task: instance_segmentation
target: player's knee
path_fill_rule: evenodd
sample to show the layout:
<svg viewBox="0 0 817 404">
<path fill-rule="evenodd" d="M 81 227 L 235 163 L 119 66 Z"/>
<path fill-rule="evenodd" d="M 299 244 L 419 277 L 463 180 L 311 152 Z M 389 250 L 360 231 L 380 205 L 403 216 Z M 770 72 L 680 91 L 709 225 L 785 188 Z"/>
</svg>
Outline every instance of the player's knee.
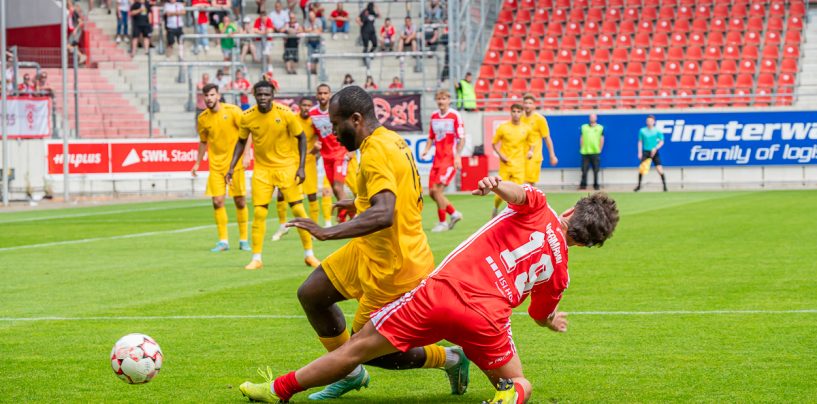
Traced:
<svg viewBox="0 0 817 404">
<path fill-rule="evenodd" d="M 314 194 L 308 194 L 307 197 L 308 201 L 311 202 L 316 202 L 317 200 L 317 194 L 313 193 Z"/>
<path fill-rule="evenodd" d="M 214 209 L 219 209 L 223 207 L 224 207 L 224 199 L 222 198 L 213 198 L 212 203 Z"/>
<path fill-rule="evenodd" d="M 246 201 L 245 197 L 241 196 L 239 197 L 235 197 L 234 200 L 235 204 L 238 209 L 244 209 L 246 206 Z"/>
<path fill-rule="evenodd" d="M 298 201 L 289 202 L 290 207 L 295 207 L 295 206 L 303 203 L 303 200 L 296 200 Z"/>
</svg>

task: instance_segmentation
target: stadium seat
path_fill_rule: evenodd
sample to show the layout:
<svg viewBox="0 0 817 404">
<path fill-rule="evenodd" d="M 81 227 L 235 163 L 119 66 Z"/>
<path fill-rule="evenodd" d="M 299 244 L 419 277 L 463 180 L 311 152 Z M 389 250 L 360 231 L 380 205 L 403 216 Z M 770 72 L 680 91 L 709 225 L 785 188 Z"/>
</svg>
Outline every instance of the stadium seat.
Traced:
<svg viewBox="0 0 817 404">
<path fill-rule="evenodd" d="M 655 97 L 656 95 L 654 91 L 644 89 L 639 92 L 639 97 L 636 101 L 635 108 L 642 109 L 649 109 L 654 107 L 655 103 Z"/>
<path fill-rule="evenodd" d="M 788 11 L 790 16 L 803 17 L 806 12 L 806 5 L 804 1 L 800 0 L 796 0 L 794 1 L 790 1 L 788 5 Z"/>
<path fill-rule="evenodd" d="M 653 90 L 657 90 L 658 88 L 659 83 L 657 77 L 653 76 L 644 76 L 643 80 L 642 81 L 642 88 L 645 89 Z"/>
<path fill-rule="evenodd" d="M 618 29 L 618 34 L 621 35 L 625 35 L 629 36 L 635 33 L 636 31 L 636 26 L 634 21 L 623 21 L 619 24 Z"/>
<path fill-rule="evenodd" d="M 613 47 L 613 38 L 606 34 L 600 34 L 598 37 L 597 45 L 595 45 L 599 48 L 609 49 Z"/>
<path fill-rule="evenodd" d="M 515 72 L 515 77 L 517 80 L 520 79 L 530 79 L 532 76 L 532 70 L 530 66 L 531 65 L 524 64 L 520 64 L 517 68 Z"/>
<path fill-rule="evenodd" d="M 573 6 L 570 10 L 569 16 L 568 17 L 568 21 L 570 22 L 577 23 L 581 22 L 585 20 L 585 16 L 584 9 L 580 7 Z"/>
<path fill-rule="evenodd" d="M 580 23 L 578 22 L 569 22 L 566 27 L 566 33 L 570 35 L 577 36 L 582 35 L 584 32 Z"/>
<path fill-rule="evenodd" d="M 552 50 L 546 49 L 544 49 L 539 52 L 539 63 L 553 64 L 555 61 L 555 54 Z"/>
<path fill-rule="evenodd" d="M 651 21 L 649 22 L 655 21 L 658 17 L 658 6 L 645 6 L 641 9 L 640 16 L 640 20 L 645 21 Z"/>
<path fill-rule="evenodd" d="M 722 60 L 720 64 L 720 73 L 732 75 L 737 74 L 737 70 L 738 70 L 736 61 L 734 60 Z"/>
<path fill-rule="evenodd" d="M 697 18 L 692 22 L 691 31 L 693 32 L 706 33 L 709 29 L 709 24 L 707 19 L 703 18 Z"/>
<path fill-rule="evenodd" d="M 735 86 L 736 89 L 742 89 L 751 90 L 754 85 L 754 77 L 753 73 L 741 73 L 737 75 Z"/>
<path fill-rule="evenodd" d="M 767 45 L 779 45 L 781 42 L 781 38 L 779 32 L 773 31 L 767 31 L 764 40 L 764 44 Z"/>
<path fill-rule="evenodd" d="M 612 51 L 611 61 L 614 62 L 618 62 L 623 63 L 628 61 L 629 59 L 629 53 L 627 48 L 617 48 Z"/>
<path fill-rule="evenodd" d="M 728 45 L 741 45 L 743 42 L 742 33 L 740 32 L 728 32 L 726 35 L 725 40 L 725 44 Z"/>
<path fill-rule="evenodd" d="M 541 48 L 541 44 L 540 40 L 536 37 L 534 36 L 530 36 L 532 37 L 527 38 L 524 44 L 523 50 L 533 51 L 537 51 Z"/>
<path fill-rule="evenodd" d="M 493 51 L 497 52 L 503 50 L 505 47 L 505 43 L 502 37 L 495 36 L 493 37 L 492 37 L 489 43 L 489 51 Z"/>
<path fill-rule="evenodd" d="M 671 20 L 665 19 L 660 19 L 656 24 L 654 29 L 655 33 L 671 33 L 672 31 L 672 25 Z"/>
<path fill-rule="evenodd" d="M 551 15 L 551 22 L 555 22 L 560 23 L 566 22 L 567 18 L 567 14 L 565 10 L 566 9 L 555 9 Z"/>
<path fill-rule="evenodd" d="M 655 102 L 655 107 L 661 109 L 667 109 L 671 107 L 673 94 L 671 90 L 659 90 L 656 95 Z"/>
<path fill-rule="evenodd" d="M 640 15 L 638 7 L 627 7 L 623 10 L 622 15 L 622 20 L 626 22 L 628 21 L 630 22 L 637 21 Z"/>
<path fill-rule="evenodd" d="M 689 90 L 681 89 L 677 91 L 675 96 L 673 99 L 673 108 L 689 108 L 692 100 L 691 91 Z"/>
<path fill-rule="evenodd" d="M 681 47 L 672 47 L 668 49 L 666 60 L 671 61 L 682 61 L 685 59 L 684 56 L 684 49 Z"/>
<path fill-rule="evenodd" d="M 491 65 L 498 65 L 500 61 L 499 53 L 498 52 L 489 50 L 483 62 L 484 63 Z"/>
<path fill-rule="evenodd" d="M 760 61 L 760 73 L 777 73 L 777 59 L 764 58 Z"/>
<path fill-rule="evenodd" d="M 746 59 L 757 60 L 759 56 L 758 50 L 757 46 L 747 45 L 743 47 L 741 54 L 741 59 Z"/>
<path fill-rule="evenodd" d="M 601 48 L 597 48 L 594 52 L 593 57 L 593 61 L 596 62 L 606 63 L 610 60 L 611 56 L 610 51 L 609 49 Z"/>
<path fill-rule="evenodd" d="M 663 34 L 654 34 L 653 37 L 652 42 L 652 46 L 655 47 L 663 47 L 665 48 L 669 46 L 669 40 L 667 35 Z"/>
<path fill-rule="evenodd" d="M 574 63 L 578 63 L 585 64 L 589 63 L 592 61 L 591 52 L 587 49 L 581 48 L 583 49 L 578 49 L 575 55 Z"/>
<path fill-rule="evenodd" d="M 689 35 L 688 41 L 688 45 L 691 46 L 697 46 L 699 47 L 705 45 L 705 39 L 703 34 L 699 33 L 693 33 Z"/>
<path fill-rule="evenodd" d="M 511 91 L 514 93 L 521 94 L 525 93 L 529 91 L 527 80 L 520 78 L 515 78 L 512 83 L 511 86 Z"/>
<path fill-rule="evenodd" d="M 669 61 L 669 62 L 665 64 L 664 70 L 664 74 L 667 75 L 679 75 L 681 72 L 681 65 L 676 61 Z"/>
<path fill-rule="evenodd" d="M 544 79 L 540 77 L 536 77 L 531 80 L 530 85 L 530 91 L 538 95 L 536 96 L 541 96 L 545 91 L 546 87 L 546 83 Z"/>
<path fill-rule="evenodd" d="M 730 18 L 740 18 L 742 19 L 748 16 L 747 7 L 747 3 L 742 3 L 739 1 L 734 1 L 730 9 Z"/>
<path fill-rule="evenodd" d="M 555 4 L 554 8 L 559 9 L 567 9 L 571 7 L 571 0 L 556 0 L 556 4 Z"/>
<path fill-rule="evenodd" d="M 759 87 L 756 91 L 753 101 L 752 105 L 756 107 L 766 107 L 771 105 L 771 98 L 770 94 L 773 92 L 771 88 L 761 88 Z"/>
<path fill-rule="evenodd" d="M 587 14 L 585 17 L 585 20 L 599 23 L 598 22 L 602 21 L 604 13 L 602 9 L 597 7 L 593 7 L 588 9 Z"/>
<path fill-rule="evenodd" d="M 687 44 L 687 37 L 684 33 L 678 32 L 676 32 L 672 34 L 671 41 L 671 46 L 676 47 L 685 47 Z"/>
<path fill-rule="evenodd" d="M 520 37 L 514 37 L 516 36 L 508 38 L 505 48 L 506 50 L 515 51 L 521 51 L 523 47 L 522 38 Z"/>
<path fill-rule="evenodd" d="M 637 90 L 640 88 L 640 84 L 639 80 L 637 76 L 627 76 L 623 81 L 623 85 L 622 89 L 625 90 Z"/>
<path fill-rule="evenodd" d="M 701 72 L 705 74 L 714 74 L 718 72 L 719 71 L 718 64 L 716 60 L 706 60 L 702 62 L 701 67 Z"/>
<path fill-rule="evenodd" d="M 721 60 L 722 55 L 721 52 L 720 47 L 716 46 L 708 46 L 704 54 L 704 59 L 707 60 L 712 60 L 716 61 Z"/>
<path fill-rule="evenodd" d="M 606 0 L 590 0 L 590 8 L 593 9 L 601 9 L 606 8 L 607 4 Z"/>
<path fill-rule="evenodd" d="M 693 16 L 693 11 L 690 7 L 681 5 L 683 6 L 678 7 L 677 10 L 675 17 L 677 19 L 684 19 L 688 20 L 692 18 Z"/>
<path fill-rule="evenodd" d="M 684 75 L 686 76 L 681 76 L 681 79 L 678 88 L 682 89 L 691 90 L 695 89 L 697 84 L 697 78 L 696 76 L 688 75 Z"/>
<path fill-rule="evenodd" d="M 766 16 L 766 10 L 764 4 L 756 2 L 754 4 L 750 5 L 749 10 L 749 16 L 752 17 L 761 17 L 761 18 Z"/>
<path fill-rule="evenodd" d="M 771 17 L 767 19 L 766 26 L 766 30 L 768 31 L 772 31 L 780 33 L 783 29 L 784 25 L 782 19 L 778 17 Z"/>
<path fill-rule="evenodd" d="M 567 90 L 570 91 L 580 91 L 582 90 L 584 86 L 583 81 L 581 78 L 573 77 L 568 80 L 567 81 Z"/>
<path fill-rule="evenodd" d="M 509 88 L 507 80 L 503 79 L 497 79 L 493 84 L 491 90 L 492 93 L 503 93 L 501 94 L 507 93 Z"/>
<path fill-rule="evenodd" d="M 785 38 L 784 43 L 787 45 L 798 46 L 802 43 L 801 37 L 801 33 L 798 31 L 787 31 L 785 35 Z"/>
<path fill-rule="evenodd" d="M 762 18 L 760 17 L 750 17 L 747 22 L 747 30 L 759 32 L 763 31 L 764 27 L 764 23 Z"/>
<path fill-rule="evenodd" d="M 683 19 L 679 19 L 674 21 L 673 28 L 673 33 L 684 33 L 690 32 L 690 24 L 688 20 Z"/>
<path fill-rule="evenodd" d="M 780 66 L 780 73 L 786 73 L 795 74 L 799 71 L 796 59 L 783 59 Z"/>
<path fill-rule="evenodd" d="M 647 58 L 647 53 L 643 48 L 639 47 L 636 47 L 631 49 L 629 60 L 632 62 L 646 62 Z"/>
<path fill-rule="evenodd" d="M 719 18 L 713 18 L 710 22 L 709 28 L 709 32 L 716 32 L 723 33 L 727 31 L 727 25 L 726 21 L 722 18 L 718 17 Z"/>
<path fill-rule="evenodd" d="M 703 60 L 703 52 L 701 48 L 696 46 L 691 46 L 686 49 L 685 57 L 684 55 L 685 60 L 697 62 Z"/>
<path fill-rule="evenodd" d="M 605 76 L 606 73 L 605 64 L 600 62 L 596 62 L 591 65 L 590 72 L 590 77 L 595 76 L 600 77 Z"/>
<path fill-rule="evenodd" d="M 586 34 L 582 36 L 579 42 L 579 46 L 583 48 L 589 49 L 593 49 L 595 46 L 595 36 L 591 34 Z"/>
<path fill-rule="evenodd" d="M 476 82 L 475 87 L 475 92 L 478 94 L 483 94 L 488 93 L 490 88 L 488 80 L 480 79 L 479 78 Z"/>
<path fill-rule="evenodd" d="M 535 51 L 529 50 L 525 50 L 520 53 L 519 58 L 519 62 L 530 67 L 536 64 L 537 60 Z"/>
<path fill-rule="evenodd" d="M 509 9 L 501 9 L 497 18 L 497 23 L 504 24 L 508 24 L 512 23 L 513 19 L 513 10 Z"/>
<path fill-rule="evenodd" d="M 562 100 L 562 107 L 565 109 L 575 109 L 578 107 L 580 100 L 580 95 L 578 92 L 569 90 L 564 92 Z"/>
<path fill-rule="evenodd" d="M 675 6 L 673 5 L 663 5 L 659 10 L 659 19 L 661 19 L 674 20 L 675 16 Z"/>
<path fill-rule="evenodd" d="M 666 59 L 666 53 L 663 47 L 651 47 L 650 49 L 648 57 L 648 61 L 655 62 L 662 62 Z"/>
<path fill-rule="evenodd" d="M 544 42 L 542 44 L 542 49 L 550 50 L 554 50 L 558 49 L 559 44 L 557 36 L 550 34 L 544 38 Z"/>
<path fill-rule="evenodd" d="M 598 108 L 603 109 L 611 109 L 615 107 L 618 101 L 614 98 L 616 93 L 612 91 L 602 91 L 599 97 L 598 104 Z"/>
<path fill-rule="evenodd" d="M 715 88 L 715 80 L 713 75 L 709 74 L 702 74 L 698 77 L 698 81 L 697 88 L 700 89 L 706 89 L 710 90 Z"/>
<path fill-rule="evenodd" d="M 745 35 L 744 36 L 742 44 L 745 45 L 757 46 L 761 43 L 761 38 L 760 34 L 756 31 L 747 31 Z"/>
<path fill-rule="evenodd" d="M 602 87 L 602 82 L 600 77 L 589 77 L 587 80 L 585 87 L 586 90 L 591 91 L 597 92 L 601 91 Z"/>
<path fill-rule="evenodd" d="M 520 23 L 516 23 L 511 26 L 511 36 L 516 37 L 522 38 L 527 36 L 527 26 Z"/>
<path fill-rule="evenodd" d="M 617 91 L 621 89 L 621 82 L 619 77 L 611 76 L 610 76 L 605 79 L 604 84 L 604 90 L 611 91 Z"/>
<path fill-rule="evenodd" d="M 745 107 L 749 105 L 750 99 L 749 95 L 749 90 L 743 89 L 736 89 L 734 92 L 734 96 L 731 101 L 731 107 Z"/>
<path fill-rule="evenodd" d="M 519 9 L 526 10 L 530 11 L 535 9 L 536 8 L 536 4 L 535 0 L 521 0 L 518 5 Z"/>
<path fill-rule="evenodd" d="M 779 87 L 777 90 L 777 95 L 775 99 L 774 106 L 787 106 L 792 104 L 793 100 L 792 94 L 793 94 L 793 87 Z"/>
<path fill-rule="evenodd" d="M 571 68 L 570 73 L 570 77 L 575 77 L 584 79 L 587 75 L 588 74 L 587 67 L 585 64 L 579 63 L 574 63 Z"/>
<path fill-rule="evenodd" d="M 584 34 L 587 35 L 594 35 L 598 34 L 600 30 L 598 21 L 587 21 L 584 27 Z"/>
<path fill-rule="evenodd" d="M 787 31 L 802 31 L 803 27 L 803 22 L 802 17 L 792 16 L 794 17 L 790 17 L 787 21 Z"/>
<path fill-rule="evenodd" d="M 648 33 L 640 33 L 635 35 L 634 43 L 636 47 L 646 48 L 650 46 L 651 39 L 651 35 Z"/>
<path fill-rule="evenodd" d="M 715 46 L 719 47 L 723 46 L 725 42 L 723 33 L 719 32 L 710 32 L 707 36 L 706 45 L 709 46 Z"/>
<path fill-rule="evenodd" d="M 577 47 L 577 41 L 576 36 L 567 34 L 563 36 L 560 44 L 560 49 L 564 49 L 575 50 Z"/>
<path fill-rule="evenodd" d="M 608 21 L 604 21 L 601 26 L 601 33 L 613 36 L 617 35 L 618 31 L 618 23 L 616 22 Z"/>
<path fill-rule="evenodd" d="M 653 26 L 652 22 L 648 21 L 641 21 L 637 26 L 636 33 L 639 34 L 647 35 L 649 37 L 653 30 Z"/>
<path fill-rule="evenodd" d="M 529 27 L 529 37 L 535 37 L 537 40 L 543 38 L 546 34 L 546 28 L 544 24 L 540 24 L 536 23 L 538 24 L 531 24 Z"/>
<path fill-rule="evenodd" d="M 557 53 L 556 62 L 561 63 L 568 64 L 572 63 L 573 57 L 573 56 L 572 52 L 566 49 L 562 49 Z"/>
<path fill-rule="evenodd" d="M 568 75 L 568 68 L 567 64 L 562 63 L 558 63 L 553 66 L 553 67 L 551 71 L 551 77 L 558 78 L 566 78 Z"/>
<path fill-rule="evenodd" d="M 650 61 L 646 63 L 645 72 L 645 73 L 649 75 L 660 76 L 662 73 L 662 63 L 658 61 Z"/>
<path fill-rule="evenodd" d="M 754 74 L 756 70 L 756 65 L 754 61 L 754 59 L 746 59 L 742 60 L 739 66 L 739 73 L 741 73 Z"/>
<path fill-rule="evenodd" d="M 744 32 L 745 28 L 744 20 L 741 18 L 731 18 L 729 21 L 728 27 L 728 31 L 731 32 L 741 33 Z"/>
<path fill-rule="evenodd" d="M 636 92 L 632 90 L 623 90 L 619 93 L 621 98 L 619 101 L 618 108 L 625 109 L 633 109 L 637 98 L 636 97 Z"/>
<path fill-rule="evenodd" d="M 547 24 L 549 21 L 549 14 L 546 8 L 537 8 L 534 13 L 533 16 L 533 24 Z"/>
<path fill-rule="evenodd" d="M 505 9 L 515 9 L 519 7 L 519 5 L 516 0 L 505 0 L 502 5 L 502 8 Z"/>
<path fill-rule="evenodd" d="M 729 16 L 729 5 L 727 4 L 716 4 L 714 7 L 712 15 L 715 18 L 725 18 Z"/>
<path fill-rule="evenodd" d="M 695 8 L 694 14 L 694 18 L 697 19 L 702 19 L 706 20 L 709 19 L 711 10 L 710 11 L 710 7 L 704 5 L 700 5 Z"/>
<path fill-rule="evenodd" d="M 518 63 L 518 57 L 517 52 L 511 50 L 507 50 L 502 54 L 502 58 L 500 62 L 502 64 L 514 64 Z"/>
<path fill-rule="evenodd" d="M 779 76 L 778 84 L 779 86 L 790 87 L 795 85 L 795 81 L 794 76 L 788 73 L 784 73 Z M 760 78 L 759 81 L 760 83 Z"/>
<path fill-rule="evenodd" d="M 609 7 L 605 13 L 603 21 L 608 22 L 616 23 L 620 20 L 621 16 L 621 12 L 619 8 L 613 7 L 611 7 L 607 6 Z"/>
<path fill-rule="evenodd" d="M 765 87 L 770 88 L 774 87 L 775 83 L 774 75 L 772 74 L 766 73 L 762 73 L 758 75 L 757 84 L 758 87 Z"/>
<path fill-rule="evenodd" d="M 712 90 L 706 89 L 700 89 L 700 88 L 695 91 L 694 107 L 708 107 L 712 104 L 712 99 L 711 97 L 713 94 Z"/>
<path fill-rule="evenodd" d="M 784 45 L 783 58 L 786 59 L 799 59 L 800 53 L 799 46 L 787 45 L 785 47 Z"/>
<path fill-rule="evenodd" d="M 564 81 L 558 78 L 553 78 L 548 82 L 548 86 L 547 91 L 550 92 L 560 92 L 564 90 Z"/>
<path fill-rule="evenodd" d="M 736 46 L 727 45 L 724 49 L 723 54 L 723 58 L 726 60 L 739 60 L 740 58 L 740 52 L 738 47 Z"/>
<path fill-rule="evenodd" d="M 608 70 L 607 74 L 613 76 L 620 76 L 624 74 L 624 68 L 623 64 L 615 62 L 611 62 L 609 67 Z"/>
<path fill-rule="evenodd" d="M 496 76 L 496 72 L 493 66 L 489 65 L 481 65 L 479 73 L 479 77 L 480 79 L 491 80 Z"/>
<path fill-rule="evenodd" d="M 547 64 L 539 64 L 534 68 L 533 72 L 534 78 L 540 78 L 545 79 L 550 77 L 550 70 Z"/>
<path fill-rule="evenodd" d="M 720 74 L 717 79 L 716 86 L 721 89 L 731 89 L 736 86 L 732 74 Z"/>
<path fill-rule="evenodd" d="M 638 62 L 632 62 L 627 64 L 626 73 L 627 75 L 634 76 L 639 76 L 643 75 L 643 70 L 642 63 Z"/>
<path fill-rule="evenodd" d="M 579 109 L 594 109 L 598 107 L 598 93 L 596 92 L 586 91 L 582 93 L 582 99 L 580 100 Z"/>
<path fill-rule="evenodd" d="M 530 25 L 530 24 L 532 20 L 532 16 L 531 12 L 527 9 L 521 9 L 517 11 L 515 21 L 517 23 L 525 25 Z"/>
</svg>

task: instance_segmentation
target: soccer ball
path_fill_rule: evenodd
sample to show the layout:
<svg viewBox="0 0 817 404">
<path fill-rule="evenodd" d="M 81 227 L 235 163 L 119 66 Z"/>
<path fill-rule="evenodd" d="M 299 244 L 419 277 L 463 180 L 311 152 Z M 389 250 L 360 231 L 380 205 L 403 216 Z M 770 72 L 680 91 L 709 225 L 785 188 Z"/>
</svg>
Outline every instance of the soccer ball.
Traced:
<svg viewBox="0 0 817 404">
<path fill-rule="evenodd" d="M 112 369 L 117 376 L 124 381 L 130 384 L 140 384 L 149 382 L 160 371 L 163 361 L 163 354 L 158 344 L 149 336 L 142 334 L 135 333 L 126 335 L 118 340 L 112 349 L 110 357 Z"/>
</svg>

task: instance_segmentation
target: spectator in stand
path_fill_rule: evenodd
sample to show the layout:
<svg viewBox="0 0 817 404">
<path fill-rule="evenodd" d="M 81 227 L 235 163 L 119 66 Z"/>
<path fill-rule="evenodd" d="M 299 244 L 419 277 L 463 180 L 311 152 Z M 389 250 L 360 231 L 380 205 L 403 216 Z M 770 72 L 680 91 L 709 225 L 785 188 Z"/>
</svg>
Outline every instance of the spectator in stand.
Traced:
<svg viewBox="0 0 817 404">
<path fill-rule="evenodd" d="M 48 82 L 48 78 L 47 73 L 43 71 L 35 77 L 35 91 L 49 95 L 53 93 L 53 90 Z"/>
<path fill-rule="evenodd" d="M 209 20 L 207 11 L 202 10 L 211 6 L 210 0 L 192 0 L 192 6 L 202 9 L 200 10 L 195 10 L 193 14 L 196 21 L 195 26 L 195 34 L 206 35 L 208 31 L 207 27 Z M 199 38 L 196 42 L 196 47 L 192 50 L 196 54 L 202 51 L 206 53 L 209 51 L 209 38 Z"/>
<path fill-rule="evenodd" d="M 441 4 L 440 0 L 432 0 L 429 5 L 426 11 L 426 18 L 432 23 L 439 23 L 443 21 L 443 16 L 446 14 Z"/>
<path fill-rule="evenodd" d="M 390 52 L 394 50 L 394 41 L 396 34 L 395 27 L 391 24 L 391 20 L 387 17 L 384 22 L 384 24 L 381 28 L 380 33 L 380 38 L 382 42 L 381 47 L 381 51 L 388 51 Z"/>
<path fill-rule="evenodd" d="M 344 38 L 348 39 L 349 27 L 349 14 L 343 8 L 343 3 L 338 2 L 335 10 L 331 13 L 330 18 L 332 21 L 331 29 L 332 35 L 333 40 L 337 38 L 337 34 L 340 33 L 344 34 Z"/>
<path fill-rule="evenodd" d="M 268 82 L 272 85 L 275 91 L 279 91 L 280 87 L 279 88 L 279 83 L 274 79 L 274 75 L 271 67 L 263 76 L 263 79 Z"/>
<path fill-rule="evenodd" d="M 68 34 L 68 43 L 67 48 L 70 53 L 77 52 L 80 64 L 85 62 L 85 57 L 80 50 L 79 46 L 84 30 L 84 19 L 80 5 L 78 2 L 72 4 L 68 10 L 68 22 L 67 26 Z"/>
<path fill-rule="evenodd" d="M 145 2 L 147 0 L 135 0 L 131 7 L 130 11 L 132 31 L 131 50 L 131 57 L 135 56 L 138 41 L 141 37 L 142 40 L 142 45 L 146 54 L 149 52 L 150 45 L 151 27 L 149 17 L 151 6 Z"/>
<path fill-rule="evenodd" d="M 472 76 L 471 72 L 466 72 L 465 78 L 457 83 L 455 86 L 457 93 L 457 109 L 461 109 L 467 111 L 476 111 L 476 96 L 472 81 Z"/>
<path fill-rule="evenodd" d="M 300 0 L 299 3 L 301 11 L 302 9 L 303 18 L 305 21 L 308 17 L 308 8 L 309 0 Z"/>
<path fill-rule="evenodd" d="M 205 103 L 204 96 L 202 92 L 204 86 L 210 83 L 210 77 L 208 73 L 203 73 L 201 77 L 201 81 L 196 85 L 197 92 L 196 93 L 196 119 L 203 110 L 207 108 Z"/>
<path fill-rule="evenodd" d="M 375 51 L 377 47 L 377 37 L 375 25 L 376 18 L 379 18 L 379 11 L 377 7 L 373 2 L 369 2 L 363 11 L 362 11 L 357 19 L 357 23 L 361 28 L 361 34 L 363 45 L 363 52 L 366 53 Z M 367 46 L 371 42 L 371 47 Z"/>
<path fill-rule="evenodd" d="M 391 89 L 403 89 L 404 87 L 403 83 L 402 82 L 398 76 L 394 76 L 392 83 L 390 84 L 388 88 Z"/>
<path fill-rule="evenodd" d="M 300 38 L 298 35 L 302 33 L 301 27 L 297 20 L 294 12 L 289 12 L 287 28 L 286 32 L 287 36 L 284 45 L 284 53 L 283 57 L 287 74 L 293 75 L 297 73 L 296 69 L 298 61 L 299 51 L 299 42 Z"/>
<path fill-rule="evenodd" d="M 273 24 L 271 18 L 267 16 L 262 12 L 255 20 L 253 28 L 253 33 L 266 35 L 266 34 L 274 32 Z M 260 53 L 266 56 L 268 60 L 267 62 L 270 66 L 272 63 L 271 54 L 272 56 L 272 42 L 270 38 L 267 38 L 264 42 L 260 38 L 256 40 L 256 45 L 260 45 Z"/>
<path fill-rule="evenodd" d="M 341 88 L 343 88 L 349 86 L 354 85 L 354 80 L 351 75 L 347 73 L 344 78 Z"/>
<path fill-rule="evenodd" d="M 587 178 L 588 170 L 592 165 L 594 180 L 593 190 L 599 190 L 600 188 L 598 177 L 600 165 L 600 154 L 603 150 L 604 140 L 603 126 L 597 123 L 597 115 L 594 113 L 589 115 L 588 123 L 581 126 L 580 133 L 580 153 L 582 158 L 581 169 L 581 180 L 579 190 L 587 190 Z"/>
<path fill-rule="evenodd" d="M 269 17 L 272 21 L 274 32 L 279 33 L 286 33 L 288 30 L 288 25 L 290 21 L 290 13 L 288 9 L 284 9 L 282 4 L 280 0 L 279 0 L 274 3 L 274 10 L 270 12 Z"/>
<path fill-rule="evenodd" d="M 151 7 L 149 18 L 151 25 L 151 34 L 156 33 L 157 35 L 161 35 L 161 27 L 163 19 L 161 13 L 162 8 L 160 4 L 160 0 L 147 0 Z M 151 36 L 151 43 L 155 43 L 153 38 Z M 159 38 L 155 39 L 158 40 Z"/>
<path fill-rule="evenodd" d="M 308 7 L 308 11 L 314 12 L 316 17 L 321 24 L 322 31 L 326 31 L 328 28 L 326 19 L 324 15 L 325 9 L 321 3 L 315 2 L 310 2 Z"/>
<path fill-rule="evenodd" d="M 212 27 L 218 32 L 219 28 L 225 17 L 229 15 L 230 5 L 230 0 L 212 0 L 212 6 L 221 10 L 210 12 L 209 20 Z"/>
<path fill-rule="evenodd" d="M 403 31 L 401 33 L 400 40 L 398 43 L 398 52 L 407 51 L 407 48 L 413 52 L 417 52 L 417 33 L 415 27 L 413 26 L 411 17 L 407 16 L 405 20 Z"/>
<path fill-rule="evenodd" d="M 246 39 L 238 40 L 241 45 L 241 50 L 240 61 L 243 62 L 247 54 L 250 54 L 252 58 L 252 61 L 257 62 L 260 60 L 258 56 L 255 41 Z M 241 33 L 245 33 L 249 34 L 254 33 L 254 31 L 251 18 L 248 16 L 244 16 L 241 29 Z"/>
<path fill-rule="evenodd" d="M 265 12 L 265 4 L 266 0 L 256 0 L 257 8 L 257 14 L 264 14 Z"/>
<path fill-rule="evenodd" d="M 29 73 L 25 73 L 23 77 L 23 81 L 18 87 L 18 91 L 23 94 L 32 95 L 32 93 L 36 91 L 36 86 Z"/>
<path fill-rule="evenodd" d="M 243 1 L 245 0 L 232 0 L 232 5 L 233 15 L 238 19 L 240 19 L 243 14 Z"/>
<path fill-rule="evenodd" d="M 236 45 L 236 41 L 233 37 L 221 38 L 220 44 L 225 62 L 232 60 L 234 56 L 238 56 L 238 48 Z M 219 33 L 231 36 L 240 31 L 236 24 L 232 22 L 229 15 L 225 15 L 219 27 Z"/>
<path fill-rule="evenodd" d="M 99 0 L 100 8 L 103 4 L 107 10 L 107 14 L 111 15 L 111 0 Z M 95 0 L 90 0 L 88 1 L 89 5 L 89 13 L 94 7 Z"/>
<path fill-rule="evenodd" d="M 185 12 L 183 3 L 176 0 L 169 0 L 164 6 L 165 22 L 167 34 L 167 46 L 166 55 L 169 59 L 172 55 L 173 47 L 183 34 Z"/>
<path fill-rule="evenodd" d="M 321 36 L 308 37 L 306 41 L 307 51 L 307 69 L 312 74 L 317 74 L 317 60 L 312 58 L 313 54 L 320 51 L 321 41 Z M 303 32 L 310 34 L 320 34 L 323 32 L 323 28 L 322 24 L 316 15 L 314 11 L 309 11 L 308 15 L 303 27 Z"/>
<path fill-rule="evenodd" d="M 131 4 L 131 0 L 117 0 L 118 5 L 117 20 L 117 29 L 116 33 L 115 40 L 117 44 L 121 42 L 127 42 L 129 36 L 128 34 L 128 30 L 129 12 Z"/>
<path fill-rule="evenodd" d="M 232 89 L 239 92 L 239 99 L 240 105 L 242 110 L 246 110 L 250 108 L 248 93 L 251 87 L 250 82 L 245 78 L 242 70 L 238 69 L 235 74 L 235 79 L 231 84 Z"/>
<path fill-rule="evenodd" d="M 425 24 L 423 28 L 425 39 L 425 45 L 429 51 L 435 52 L 437 48 L 440 43 L 440 38 L 441 36 L 439 28 L 432 25 L 431 19 L 426 18 Z"/>
<path fill-rule="evenodd" d="M 212 84 L 218 85 L 219 93 L 222 94 L 230 89 L 230 78 L 224 75 L 223 69 L 218 69 L 216 73 L 216 77 Z"/>
<path fill-rule="evenodd" d="M 364 85 L 364 89 L 378 90 L 378 86 L 377 85 L 374 81 L 372 76 L 368 75 L 366 79 L 366 81 Z"/>
</svg>

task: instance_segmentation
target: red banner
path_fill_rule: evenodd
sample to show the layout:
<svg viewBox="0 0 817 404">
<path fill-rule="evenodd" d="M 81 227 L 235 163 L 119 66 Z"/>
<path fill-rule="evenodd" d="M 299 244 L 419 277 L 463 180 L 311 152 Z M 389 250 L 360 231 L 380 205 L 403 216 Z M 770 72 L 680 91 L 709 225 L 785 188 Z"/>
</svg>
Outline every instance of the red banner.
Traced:
<svg viewBox="0 0 817 404">
<path fill-rule="evenodd" d="M 411 94 L 409 95 L 373 95 L 373 99 L 375 107 L 375 112 L 381 124 L 387 128 L 399 132 L 422 132 L 421 111 L 421 94 Z M 298 104 L 303 97 L 294 97 L 290 98 L 279 98 L 274 101 L 290 106 L 296 113 L 299 111 Z M 308 98 L 315 102 L 315 97 L 306 97 Z"/>
<path fill-rule="evenodd" d="M 111 143 L 111 173 L 131 173 L 184 172 L 189 172 L 196 160 L 197 154 L 198 142 L 187 141 L 183 142 L 172 142 L 146 143 L 142 142 L 126 143 Z M 209 169 L 206 158 L 200 168 L 203 172 Z"/>
<path fill-rule="evenodd" d="M 73 143 L 69 145 L 69 157 L 68 162 L 70 174 L 108 174 L 110 169 L 109 149 L 107 141 L 98 143 Z M 62 143 L 48 143 L 47 148 L 48 170 L 48 174 L 63 174 L 63 147 Z"/>
</svg>

